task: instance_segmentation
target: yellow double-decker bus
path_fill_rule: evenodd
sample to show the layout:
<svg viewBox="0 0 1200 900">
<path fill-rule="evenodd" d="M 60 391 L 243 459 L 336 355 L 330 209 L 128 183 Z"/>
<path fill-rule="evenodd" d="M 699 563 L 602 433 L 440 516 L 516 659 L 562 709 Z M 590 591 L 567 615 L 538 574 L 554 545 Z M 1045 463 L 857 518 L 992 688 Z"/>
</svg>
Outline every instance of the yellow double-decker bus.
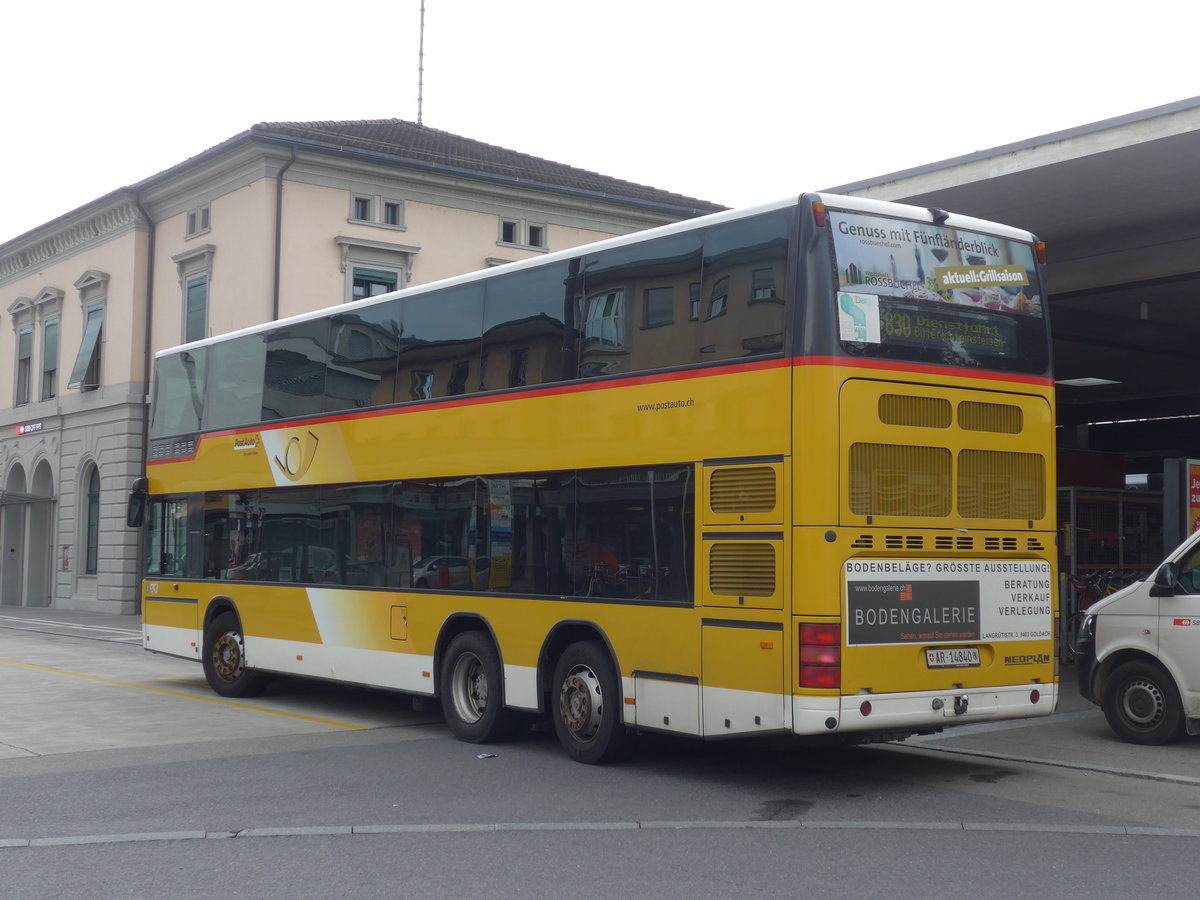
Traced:
<svg viewBox="0 0 1200 900">
<path fill-rule="evenodd" d="M 960 724 L 1049 714 L 1056 704 L 1053 386 L 1040 245 L 1029 232 L 944 212 L 833 195 L 807 194 L 785 202 L 697 219 L 191 343 L 157 354 L 147 475 L 131 500 L 131 522 L 145 509 L 144 648 L 199 661 L 218 694 L 247 697 L 278 673 L 336 680 L 440 698 L 450 730 L 465 741 L 494 742 L 545 716 L 572 758 L 594 764 L 621 756 L 636 731 L 711 738 L 781 735 L 848 741 L 890 740 Z"/>
</svg>

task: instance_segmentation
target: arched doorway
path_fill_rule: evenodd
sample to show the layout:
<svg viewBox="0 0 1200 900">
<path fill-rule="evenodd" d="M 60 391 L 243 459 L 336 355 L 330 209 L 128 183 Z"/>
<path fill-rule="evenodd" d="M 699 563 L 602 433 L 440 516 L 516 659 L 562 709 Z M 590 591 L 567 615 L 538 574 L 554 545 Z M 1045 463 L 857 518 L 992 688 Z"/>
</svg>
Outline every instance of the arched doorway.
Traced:
<svg viewBox="0 0 1200 900">
<path fill-rule="evenodd" d="M 0 565 L 0 606 L 22 606 L 22 589 L 26 548 L 26 522 L 30 504 L 23 502 L 7 502 L 0 506 L 0 551 L 3 555 Z M 19 463 L 12 466 L 5 483 L 5 493 L 14 496 L 24 495 L 27 491 L 27 484 L 24 470 Z"/>
</svg>

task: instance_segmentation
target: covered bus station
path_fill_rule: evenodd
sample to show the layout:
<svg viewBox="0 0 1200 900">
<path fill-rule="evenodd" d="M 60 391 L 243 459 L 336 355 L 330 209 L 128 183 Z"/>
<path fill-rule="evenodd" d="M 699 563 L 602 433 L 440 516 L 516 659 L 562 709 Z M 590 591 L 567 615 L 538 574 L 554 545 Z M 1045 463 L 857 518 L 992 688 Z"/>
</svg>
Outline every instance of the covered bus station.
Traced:
<svg viewBox="0 0 1200 900">
<path fill-rule="evenodd" d="M 1029 229 L 1047 243 L 1049 299 L 1058 401 L 1058 508 L 1061 568 L 1069 580 L 1068 597 L 1078 605 L 1081 593 L 1148 571 L 1200 519 L 1200 496 L 1193 505 L 1188 489 L 1192 477 L 1200 479 L 1200 164 L 1200 97 L 1170 104 L 831 189 L 836 192 L 942 208 Z"/>
</svg>

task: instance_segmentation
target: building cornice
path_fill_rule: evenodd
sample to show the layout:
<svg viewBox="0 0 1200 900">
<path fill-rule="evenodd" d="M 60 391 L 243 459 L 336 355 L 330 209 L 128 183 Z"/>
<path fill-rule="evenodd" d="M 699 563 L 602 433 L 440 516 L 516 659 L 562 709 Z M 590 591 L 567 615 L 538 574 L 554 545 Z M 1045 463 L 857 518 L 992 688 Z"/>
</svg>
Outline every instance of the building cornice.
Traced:
<svg viewBox="0 0 1200 900">
<path fill-rule="evenodd" d="M 149 226 L 140 213 L 134 193 L 123 189 L 39 227 L 0 246 L 0 285 L 6 285 L 59 260 L 137 229 L 148 230 Z"/>
</svg>

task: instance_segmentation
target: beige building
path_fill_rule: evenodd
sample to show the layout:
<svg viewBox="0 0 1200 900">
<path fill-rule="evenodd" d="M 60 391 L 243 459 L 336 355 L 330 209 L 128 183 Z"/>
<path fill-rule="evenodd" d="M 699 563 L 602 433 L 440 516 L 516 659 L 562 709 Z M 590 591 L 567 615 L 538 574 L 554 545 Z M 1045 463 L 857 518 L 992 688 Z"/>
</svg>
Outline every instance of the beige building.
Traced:
<svg viewBox="0 0 1200 900">
<path fill-rule="evenodd" d="M 0 605 L 136 612 L 139 556 L 137 534 L 123 524 L 127 491 L 144 467 L 148 389 L 153 352 L 182 342 L 718 210 L 714 204 L 606 177 L 398 120 L 261 124 L 156 176 L 104 196 L 0 246 Z"/>
</svg>

